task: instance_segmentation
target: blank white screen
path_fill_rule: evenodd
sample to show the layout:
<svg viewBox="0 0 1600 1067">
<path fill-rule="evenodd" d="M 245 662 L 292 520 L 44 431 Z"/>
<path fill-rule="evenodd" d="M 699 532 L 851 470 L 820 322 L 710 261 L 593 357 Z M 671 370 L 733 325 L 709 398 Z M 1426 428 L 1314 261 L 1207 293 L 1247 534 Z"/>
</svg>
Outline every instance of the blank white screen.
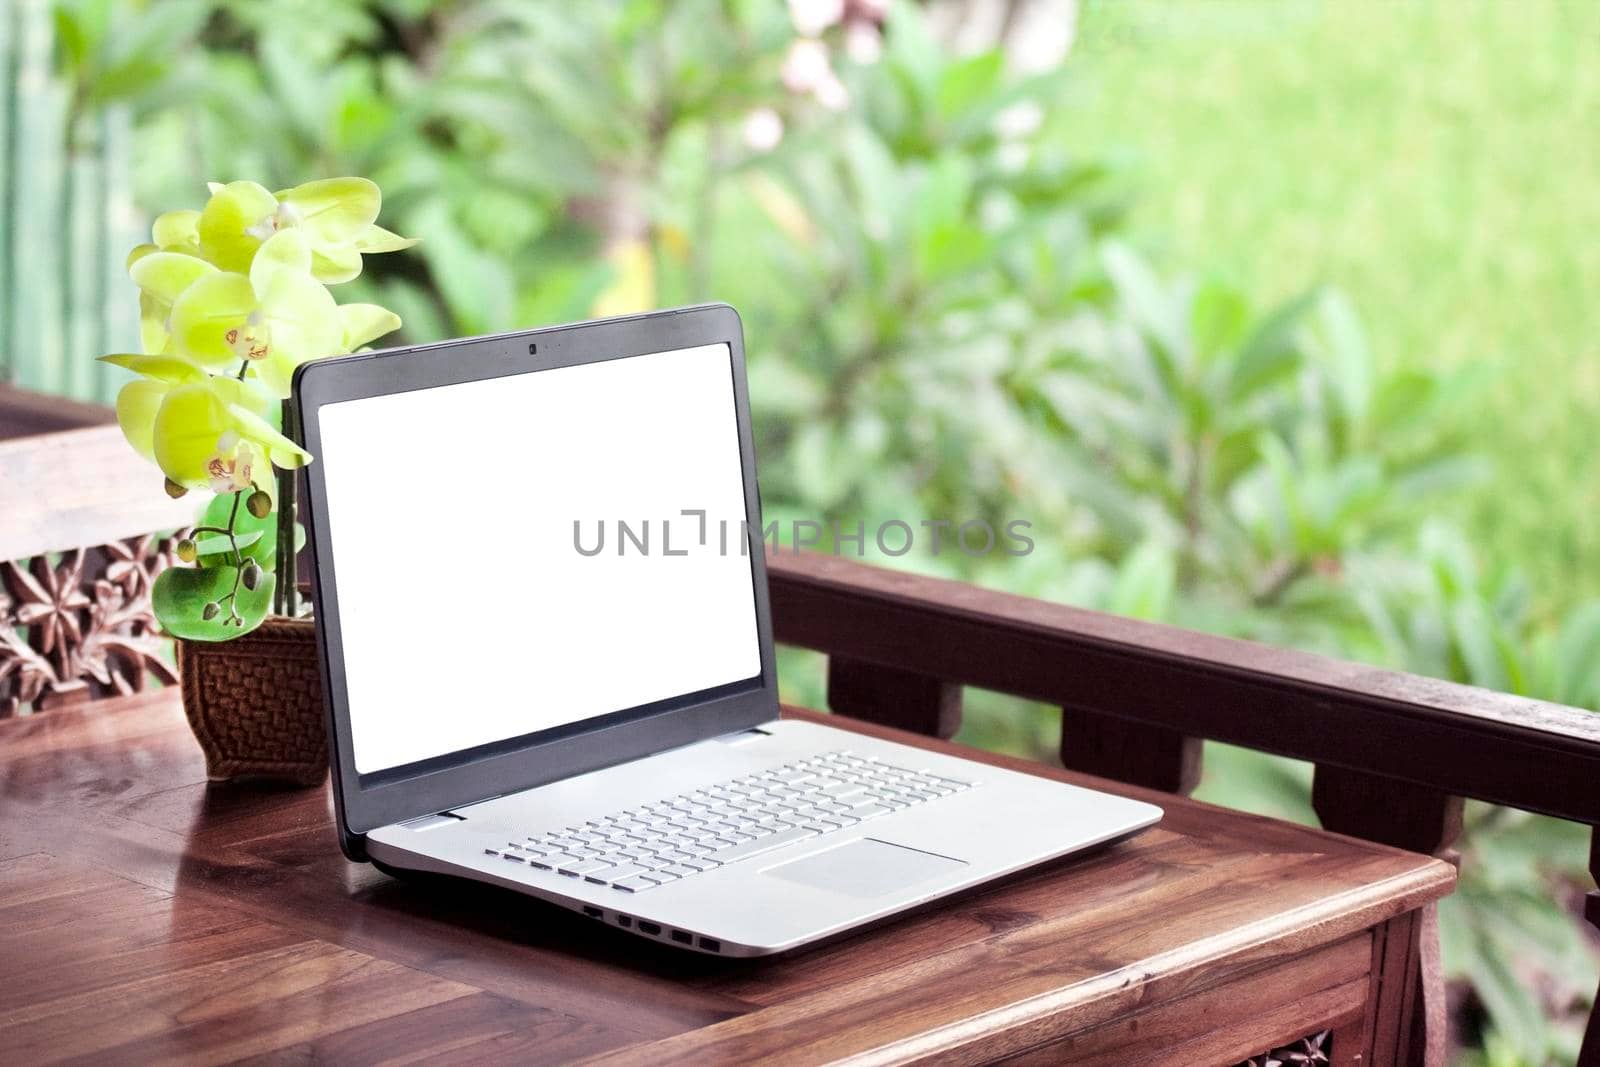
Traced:
<svg viewBox="0 0 1600 1067">
<path fill-rule="evenodd" d="M 750 559 L 739 547 L 746 518 L 729 349 L 718 344 L 325 405 L 319 413 L 324 471 L 355 767 L 370 773 L 754 677 L 761 671 Z M 619 548 L 618 519 L 637 533 L 649 522 L 649 553 Z M 584 557 L 574 545 L 574 520 L 587 550 L 605 528 L 602 553 Z M 685 508 L 707 512 L 708 536 L 701 546 L 699 518 L 681 516 Z M 671 550 L 663 554 L 663 523 L 670 521 Z M 728 523 L 727 552 L 718 545 L 721 521 Z"/>
</svg>

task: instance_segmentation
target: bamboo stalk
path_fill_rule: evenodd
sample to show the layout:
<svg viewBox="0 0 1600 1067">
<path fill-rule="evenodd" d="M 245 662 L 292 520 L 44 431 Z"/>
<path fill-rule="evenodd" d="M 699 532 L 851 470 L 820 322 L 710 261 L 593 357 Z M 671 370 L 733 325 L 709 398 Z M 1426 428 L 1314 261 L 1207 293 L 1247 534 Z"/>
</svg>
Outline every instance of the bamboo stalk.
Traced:
<svg viewBox="0 0 1600 1067">
<path fill-rule="evenodd" d="M 145 239 L 130 191 L 132 123 L 128 108 L 120 105 L 102 109 L 97 116 L 103 163 L 99 172 L 99 188 L 96 201 L 100 209 L 103 247 L 99 257 L 97 295 L 100 326 L 99 352 L 138 351 L 140 344 L 135 300 L 125 269 L 126 250 Z M 111 402 L 126 377 L 117 368 L 96 362 L 94 395 L 103 401 Z"/>
<path fill-rule="evenodd" d="M 16 128 L 19 62 L 18 28 L 20 23 L 20 8 L 7 4 L 0 12 L 0 381 L 10 380 L 14 377 L 15 327 L 13 221 L 15 211 L 16 173 L 19 166 L 14 140 Z"/>
<path fill-rule="evenodd" d="M 94 358 L 104 351 L 100 346 L 98 288 L 99 261 L 104 252 L 104 237 L 100 224 L 100 209 L 95 200 L 99 190 L 100 152 L 93 116 L 69 116 L 70 125 L 64 130 L 66 153 L 66 186 L 62 201 L 63 220 L 61 273 L 64 308 L 64 364 L 60 387 L 65 394 L 80 399 L 93 399 Z"/>
<path fill-rule="evenodd" d="M 14 252 L 12 286 L 15 316 L 14 333 L 10 341 L 13 379 L 23 386 L 53 392 L 60 388 L 62 367 L 62 295 L 59 288 L 61 248 L 65 235 L 60 224 L 62 172 L 62 120 L 65 104 L 63 91 L 51 81 L 51 38 L 49 5 L 43 0 L 17 0 L 20 23 L 17 86 L 17 114 L 15 188 L 12 240 Z"/>
</svg>

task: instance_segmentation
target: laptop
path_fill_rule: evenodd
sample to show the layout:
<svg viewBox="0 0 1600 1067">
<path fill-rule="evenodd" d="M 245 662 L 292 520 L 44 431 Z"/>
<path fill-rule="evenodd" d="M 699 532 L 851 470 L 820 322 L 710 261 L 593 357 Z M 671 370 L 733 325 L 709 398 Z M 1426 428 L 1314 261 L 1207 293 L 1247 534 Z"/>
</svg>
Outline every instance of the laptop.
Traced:
<svg viewBox="0 0 1600 1067">
<path fill-rule="evenodd" d="M 1155 806 L 780 715 L 740 318 L 729 306 L 714 305 L 364 354 L 302 365 L 293 384 L 299 429 L 315 460 L 306 471 L 309 540 L 337 822 L 343 853 L 391 872 L 451 875 L 508 888 L 642 937 L 708 955 L 757 956 L 797 949 L 1028 868 L 1136 833 L 1161 818 Z"/>
</svg>

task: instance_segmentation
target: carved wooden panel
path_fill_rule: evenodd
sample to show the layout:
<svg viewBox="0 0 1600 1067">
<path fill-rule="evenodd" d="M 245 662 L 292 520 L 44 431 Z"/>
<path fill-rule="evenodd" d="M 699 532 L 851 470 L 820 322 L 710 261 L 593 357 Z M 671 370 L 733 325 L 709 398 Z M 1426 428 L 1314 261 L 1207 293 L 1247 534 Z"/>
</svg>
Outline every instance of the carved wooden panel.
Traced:
<svg viewBox="0 0 1600 1067">
<path fill-rule="evenodd" d="M 1330 1031 L 1323 1031 L 1242 1062 L 1238 1067 L 1294 1067 L 1330 1064 Z"/>
<path fill-rule="evenodd" d="M 167 537 L 148 535 L 97 546 L 0 563 L 0 718 L 142 689 L 154 678 L 166 683 L 177 682 L 170 640 L 160 634 L 149 603 L 154 576 L 173 561 L 177 534 Z"/>
</svg>

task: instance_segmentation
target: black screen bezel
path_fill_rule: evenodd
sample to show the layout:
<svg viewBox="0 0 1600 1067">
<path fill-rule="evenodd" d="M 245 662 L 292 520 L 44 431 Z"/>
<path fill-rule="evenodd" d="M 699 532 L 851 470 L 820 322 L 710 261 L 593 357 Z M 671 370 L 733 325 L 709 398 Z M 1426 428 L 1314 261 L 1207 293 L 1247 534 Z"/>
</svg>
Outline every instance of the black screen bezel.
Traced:
<svg viewBox="0 0 1600 1067">
<path fill-rule="evenodd" d="M 352 858 L 365 859 L 364 834 L 378 827 L 461 806 L 771 721 L 778 715 L 777 687 L 741 327 L 737 313 L 728 305 L 716 304 L 342 357 L 303 364 L 294 376 L 293 397 L 300 439 L 314 458 L 321 453 L 319 409 L 333 403 L 713 344 L 729 346 L 746 513 L 751 516 L 749 545 L 761 667 L 757 677 L 391 770 L 361 776 L 355 768 L 342 650 L 335 559 L 328 529 L 326 483 L 315 460 L 304 470 L 304 517 L 313 569 L 312 589 L 329 736 L 335 812 L 342 848 Z M 464 561 L 443 561 L 405 579 L 418 584 L 420 642 L 428 625 L 450 625 L 426 616 L 427 582 Z M 419 487 L 416 506 L 426 506 L 426 490 Z"/>
</svg>

